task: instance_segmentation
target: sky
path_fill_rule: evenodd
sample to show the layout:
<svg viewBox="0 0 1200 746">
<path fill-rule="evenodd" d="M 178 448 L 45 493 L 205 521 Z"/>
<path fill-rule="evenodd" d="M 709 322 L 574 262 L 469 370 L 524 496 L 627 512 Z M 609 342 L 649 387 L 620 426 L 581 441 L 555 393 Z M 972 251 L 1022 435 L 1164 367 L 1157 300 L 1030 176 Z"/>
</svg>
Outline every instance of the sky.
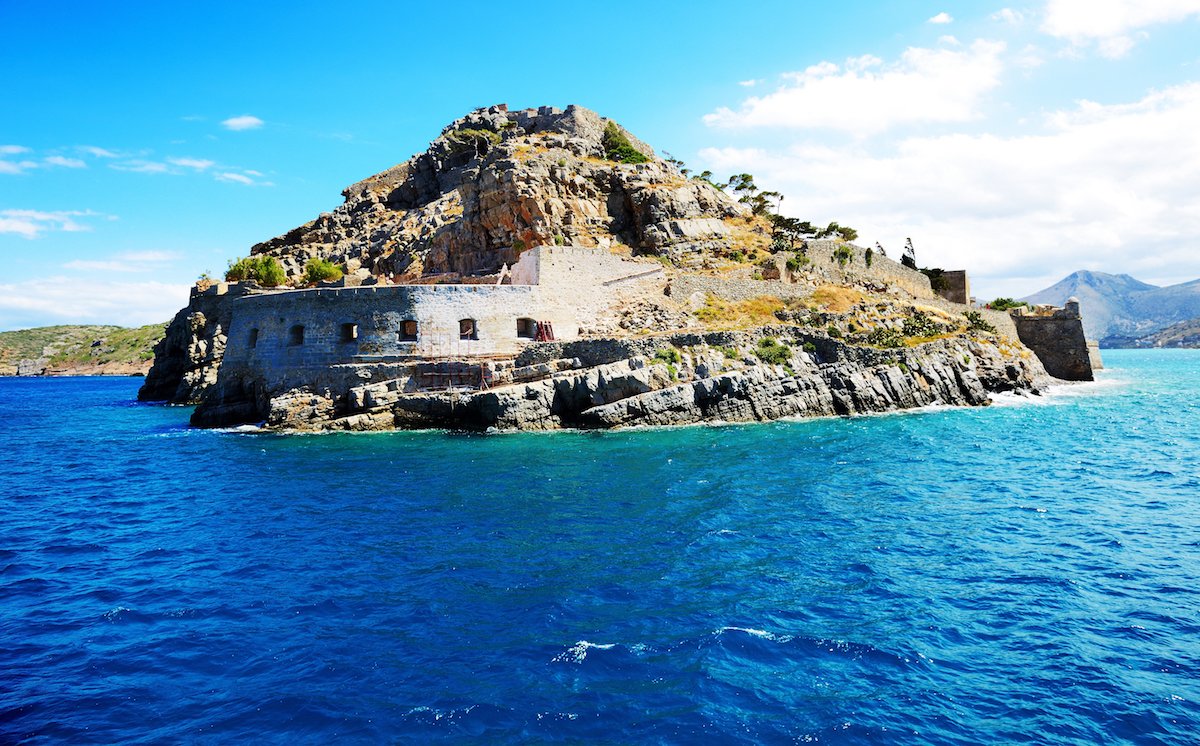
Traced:
<svg viewBox="0 0 1200 746">
<path fill-rule="evenodd" d="M 998 2 L 626 2 L 422 2 L 290 3 L 0 0 L 0 258 L 0 330 L 64 323 L 146 324 L 166 321 L 186 303 L 188 288 L 202 272 L 223 273 L 228 260 L 341 204 L 340 189 L 422 151 L 448 122 L 478 107 L 504 102 L 513 108 L 580 104 L 616 120 L 653 147 L 722 177 L 748 171 L 760 187 L 785 194 L 780 212 L 819 223 L 834 221 L 857 228 L 862 246 L 878 243 L 894 258 L 911 237 L 920 265 L 969 270 L 975 297 L 1026 296 L 1079 269 L 1128 274 L 1159 286 L 1200 278 L 1200 0 L 1037 0 L 1013 6 Z"/>
</svg>

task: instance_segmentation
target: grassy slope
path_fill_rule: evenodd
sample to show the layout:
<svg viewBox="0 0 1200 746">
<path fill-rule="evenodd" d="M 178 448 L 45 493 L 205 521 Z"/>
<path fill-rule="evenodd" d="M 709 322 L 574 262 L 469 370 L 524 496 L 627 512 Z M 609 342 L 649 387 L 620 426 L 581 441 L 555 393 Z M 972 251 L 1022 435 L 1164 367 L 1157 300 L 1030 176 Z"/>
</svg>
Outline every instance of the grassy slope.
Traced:
<svg viewBox="0 0 1200 746">
<path fill-rule="evenodd" d="M 49 358 L 48 368 L 91 366 L 103 364 L 124 364 L 143 366 L 153 359 L 152 347 L 164 334 L 166 324 L 155 324 L 136 328 L 126 328 L 114 326 L 83 326 L 65 325 L 6 332 L 0 332 L 0 374 L 13 374 L 18 360 L 36 360 L 44 356 Z"/>
</svg>

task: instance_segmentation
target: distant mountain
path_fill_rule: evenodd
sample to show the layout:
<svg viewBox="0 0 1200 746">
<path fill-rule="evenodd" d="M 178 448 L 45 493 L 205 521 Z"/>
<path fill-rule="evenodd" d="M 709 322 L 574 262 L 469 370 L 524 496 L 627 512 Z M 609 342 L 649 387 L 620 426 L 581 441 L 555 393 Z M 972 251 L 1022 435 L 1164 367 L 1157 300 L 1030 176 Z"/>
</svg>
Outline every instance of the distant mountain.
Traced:
<svg viewBox="0 0 1200 746">
<path fill-rule="evenodd" d="M 1178 323 L 1138 340 L 1138 346 L 1176 348 L 1180 347 L 1193 348 L 1200 348 L 1200 318 L 1197 318 Z"/>
<path fill-rule="evenodd" d="M 1151 346 L 1140 340 L 1174 324 L 1200 319 L 1200 280 L 1164 287 L 1147 284 L 1127 275 L 1117 275 L 1088 271 L 1077 271 L 1050 287 L 1021 299 L 1033 304 L 1048 304 L 1061 305 L 1071 296 L 1079 299 L 1087 338 L 1098 340 L 1105 347 Z"/>
</svg>

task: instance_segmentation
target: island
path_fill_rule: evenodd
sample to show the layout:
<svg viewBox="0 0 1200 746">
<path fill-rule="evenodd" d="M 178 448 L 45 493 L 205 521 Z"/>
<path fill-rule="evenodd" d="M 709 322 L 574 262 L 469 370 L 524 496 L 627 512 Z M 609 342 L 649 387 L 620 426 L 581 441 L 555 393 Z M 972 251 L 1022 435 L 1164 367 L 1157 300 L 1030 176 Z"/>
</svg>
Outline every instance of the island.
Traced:
<svg viewBox="0 0 1200 746">
<path fill-rule="evenodd" d="M 231 263 L 224 280 L 202 278 L 160 342 L 139 399 L 197 405 L 191 423 L 206 428 L 258 423 L 275 430 L 381 430 L 405 428 L 540 430 L 752 421 L 890 411 L 932 405 L 987 405 L 996 392 L 1037 393 L 1057 380 L 1090 380 L 1100 359 L 1085 340 L 1077 303 L 1007 312 L 972 306 L 967 271 L 920 270 L 907 255 L 896 261 L 880 247 L 859 247 L 853 229 L 835 223 L 819 226 L 775 213 L 779 195 L 758 189 L 748 173 L 718 185 L 708 172 L 694 176 L 676 159 L 662 157 L 614 121 L 582 107 L 511 110 L 500 105 L 477 109 L 446 127 L 424 153 L 344 189 L 344 204 L 276 238 L 251 247 L 249 256 Z"/>
</svg>

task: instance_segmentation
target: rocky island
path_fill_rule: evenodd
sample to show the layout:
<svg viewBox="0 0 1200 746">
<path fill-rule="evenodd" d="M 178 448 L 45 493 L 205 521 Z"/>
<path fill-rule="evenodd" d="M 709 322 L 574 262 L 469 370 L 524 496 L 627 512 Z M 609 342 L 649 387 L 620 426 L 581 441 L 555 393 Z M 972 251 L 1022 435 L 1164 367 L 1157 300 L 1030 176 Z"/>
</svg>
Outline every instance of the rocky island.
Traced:
<svg viewBox="0 0 1200 746">
<path fill-rule="evenodd" d="M 824 230 L 771 213 L 768 192 L 759 192 L 745 173 L 720 186 L 661 157 L 615 122 L 578 106 L 510 111 L 503 105 L 476 110 L 447 126 L 424 153 L 344 189 L 344 204 L 276 238 L 253 246 L 249 257 L 231 265 L 226 282 L 202 281 L 168 327 L 139 399 L 197 405 L 191 422 L 206 427 L 257 423 L 283 430 L 373 430 L 397 428 L 539 429 L 664 425 L 877 412 L 935 404 L 986 405 L 997 391 L 1037 392 L 1059 377 L 1086 381 L 1092 373 L 1076 305 L 1016 320 L 1005 312 L 971 308 L 966 272 L 943 273 L 936 291 L 929 275 L 854 242 L 854 231 L 832 224 Z"/>
</svg>

